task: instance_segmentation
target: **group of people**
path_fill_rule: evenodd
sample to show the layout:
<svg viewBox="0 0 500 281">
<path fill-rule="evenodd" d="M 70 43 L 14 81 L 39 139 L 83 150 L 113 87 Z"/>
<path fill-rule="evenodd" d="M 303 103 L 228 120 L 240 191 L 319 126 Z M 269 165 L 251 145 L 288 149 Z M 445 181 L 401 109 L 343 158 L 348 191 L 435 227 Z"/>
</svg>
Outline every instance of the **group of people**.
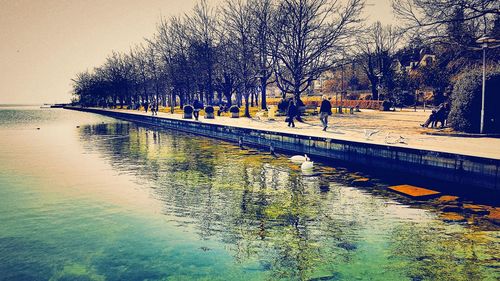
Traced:
<svg viewBox="0 0 500 281">
<path fill-rule="evenodd" d="M 424 127 L 430 127 L 435 128 L 439 122 L 442 129 L 445 125 L 450 111 L 449 103 L 444 102 L 435 109 L 433 109 L 429 117 L 421 126 Z M 328 118 L 332 113 L 332 106 L 327 96 L 323 94 L 319 112 L 319 117 L 324 131 L 326 131 L 328 127 Z M 299 107 L 294 99 L 289 101 L 285 122 L 287 122 L 289 127 L 295 127 L 295 119 L 301 122 Z M 149 108 L 153 116 L 158 115 L 158 109 L 159 105 L 157 100 L 153 100 L 150 104 L 146 100 L 143 104 L 146 114 Z M 198 120 L 200 111 L 204 109 L 204 105 L 199 100 L 195 100 L 193 103 L 194 112 L 193 113 L 194 118 Z M 221 105 L 218 114 L 219 115 L 223 112 L 227 111 L 227 108 Z M 135 109 L 139 109 L 138 105 Z"/>
<path fill-rule="evenodd" d="M 154 100 L 153 100 L 151 104 L 150 110 L 151 108 L 152 115 L 158 115 L 158 107 L 159 109 L 158 101 Z"/>
<path fill-rule="evenodd" d="M 155 100 L 154 99 L 151 103 L 145 102 L 143 105 L 146 113 L 148 112 L 148 106 L 153 116 L 158 115 L 158 111 L 159 105 L 157 101 Z"/>
<path fill-rule="evenodd" d="M 439 105 L 437 109 L 433 109 L 428 119 L 427 119 L 425 123 L 421 124 L 421 126 L 427 128 L 430 124 L 432 128 L 436 127 L 438 122 L 441 123 L 440 126 L 442 128 L 446 125 L 446 121 L 447 121 L 450 110 L 450 105 L 446 102 L 444 102 Z"/>
<path fill-rule="evenodd" d="M 157 100 L 153 100 L 150 102 L 146 101 L 142 102 L 142 104 L 139 102 L 133 103 L 131 107 L 134 110 L 141 110 L 141 104 L 147 114 L 148 111 L 149 109 L 153 116 L 158 114 L 159 105 Z"/>
<path fill-rule="evenodd" d="M 448 102 L 444 102 L 434 109 L 425 123 L 421 124 L 422 127 L 427 127 L 431 126 L 432 128 L 437 127 L 439 122 L 442 129 L 446 124 L 450 110 L 450 106 Z M 328 127 L 328 118 L 332 113 L 332 107 L 330 102 L 327 97 L 328 96 L 323 95 L 321 104 L 319 112 L 319 118 L 321 122 L 324 131 L 326 131 Z M 295 123 L 294 120 L 296 119 L 300 121 L 300 113 L 297 105 L 294 100 L 290 100 L 288 106 L 287 113 L 285 121 L 288 123 L 288 127 L 295 127 Z"/>
<path fill-rule="evenodd" d="M 326 95 L 323 95 L 321 104 L 319 112 L 319 117 L 323 127 L 323 131 L 326 131 L 328 127 L 328 117 L 333 114 L 332 113 L 332 108 L 331 104 Z M 287 111 L 287 115 L 286 122 L 288 122 L 288 127 L 295 127 L 294 119 L 296 119 L 300 121 L 300 113 L 297 105 L 295 101 L 294 100 L 290 100 Z"/>
</svg>

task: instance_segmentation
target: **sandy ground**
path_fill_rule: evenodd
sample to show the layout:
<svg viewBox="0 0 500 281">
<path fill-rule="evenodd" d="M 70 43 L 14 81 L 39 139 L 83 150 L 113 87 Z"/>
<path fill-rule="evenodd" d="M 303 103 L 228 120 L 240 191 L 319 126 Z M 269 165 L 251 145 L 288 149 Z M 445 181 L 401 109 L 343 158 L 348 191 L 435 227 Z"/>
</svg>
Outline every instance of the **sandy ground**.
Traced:
<svg viewBox="0 0 500 281">
<path fill-rule="evenodd" d="M 426 120 L 430 112 L 407 110 L 392 112 L 385 112 L 370 110 L 362 110 L 362 112 L 352 114 L 334 114 L 329 119 L 329 129 L 323 133 L 318 116 L 306 116 L 303 123 L 296 122 L 296 128 L 289 128 L 284 121 L 284 117 L 276 117 L 275 120 L 270 120 L 266 117 L 240 118 L 218 117 L 214 119 L 205 119 L 200 116 L 200 120 L 195 122 L 218 124 L 291 133 L 312 136 L 327 137 L 335 139 L 403 147 L 415 148 L 436 151 L 491 158 L 500 160 L 500 138 L 491 138 L 487 137 L 481 138 L 427 135 L 426 132 L 436 132 L 440 129 L 423 128 L 419 125 Z M 181 119 L 182 115 L 159 112 L 158 117 Z M 146 115 L 143 111 L 121 110 L 135 114 Z"/>
</svg>

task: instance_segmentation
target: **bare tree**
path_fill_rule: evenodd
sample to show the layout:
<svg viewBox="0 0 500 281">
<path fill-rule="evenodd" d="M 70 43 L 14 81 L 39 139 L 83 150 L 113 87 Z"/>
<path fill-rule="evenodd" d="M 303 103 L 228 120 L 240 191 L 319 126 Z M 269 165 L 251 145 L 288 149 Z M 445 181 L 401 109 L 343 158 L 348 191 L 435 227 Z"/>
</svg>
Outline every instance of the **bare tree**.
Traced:
<svg viewBox="0 0 500 281">
<path fill-rule="evenodd" d="M 361 21 L 360 14 L 364 6 L 364 0 L 347 0 L 344 6 L 340 1 L 330 0 L 283 0 L 277 8 L 275 29 L 273 38 L 275 42 L 273 53 L 275 60 L 275 73 L 278 87 L 284 92 L 294 93 L 294 98 L 298 100 L 300 96 L 320 74 L 329 68 L 334 64 L 342 50 L 349 45 L 358 28 L 357 24 Z"/>
<path fill-rule="evenodd" d="M 181 108 L 186 101 L 189 102 L 189 93 L 193 91 L 193 73 L 191 65 L 189 61 L 188 52 L 190 44 L 190 40 L 187 34 L 187 23 L 183 18 L 177 17 L 173 17 L 168 20 L 162 18 L 157 27 L 157 32 L 153 41 L 155 47 L 161 58 L 164 67 L 163 71 L 170 89 L 170 93 L 172 97 L 170 103 L 175 105 L 176 101 L 175 96 L 179 96 Z"/>
<path fill-rule="evenodd" d="M 142 99 L 137 99 L 138 102 L 140 100 L 145 101 L 149 100 L 149 94 L 148 90 L 149 86 L 149 78 L 147 72 L 146 66 L 147 62 L 145 53 L 146 51 L 143 45 L 141 43 L 131 50 L 130 55 L 133 64 L 133 68 L 134 82 L 138 97 L 142 97 Z"/>
<path fill-rule="evenodd" d="M 262 94 L 262 108 L 266 107 L 266 86 L 273 81 L 286 93 L 293 93 L 297 99 L 304 90 L 325 70 L 335 63 L 342 51 L 352 43 L 352 37 L 360 21 L 359 16 L 364 4 L 364 0 L 244 0 L 226 1 L 218 10 L 208 5 L 206 0 L 200 0 L 191 13 L 178 17 L 160 20 L 155 36 L 144 45 L 139 45 L 128 54 L 121 54 L 114 52 L 108 58 L 105 64 L 88 74 L 89 79 L 76 79 L 76 81 L 95 81 L 95 83 L 77 83 L 78 90 L 85 97 L 89 92 L 97 97 L 104 93 L 105 99 L 124 105 L 141 100 L 146 101 L 152 97 L 161 98 L 164 105 L 167 98 L 166 89 L 170 89 L 171 105 L 179 98 L 181 107 L 198 96 L 209 104 L 213 104 L 215 91 L 219 92 L 219 101 L 224 94 L 230 104 L 232 96 L 236 93 L 239 106 L 244 95 L 247 110 L 245 115 L 249 116 L 249 103 L 251 94 L 253 104 L 259 84 Z M 80 85 L 89 85 L 86 90 L 82 90 Z"/>
<path fill-rule="evenodd" d="M 393 56 L 397 50 L 398 43 L 401 38 L 401 34 L 390 25 L 384 26 L 379 22 L 375 22 L 362 36 L 357 37 L 357 44 L 358 60 L 370 82 L 373 99 L 377 100 L 379 97 L 379 93 L 377 86 L 380 81 L 378 75 L 380 75 L 380 79 L 390 79 L 392 72 L 392 68 L 391 68 Z"/>
<path fill-rule="evenodd" d="M 222 95 L 225 97 L 229 106 L 232 104 L 232 98 L 233 94 L 236 90 L 237 84 L 239 67 L 238 64 L 238 60 L 235 60 L 234 55 L 235 51 L 233 49 L 234 44 L 230 43 L 231 38 L 228 38 L 224 35 L 222 35 L 219 44 L 216 49 L 218 60 L 216 67 L 216 88 L 219 94 L 219 102 L 222 102 Z"/>
<path fill-rule="evenodd" d="M 256 77 L 259 78 L 261 94 L 261 109 L 267 109 L 266 98 L 267 85 L 273 82 L 270 79 L 273 73 L 273 57 L 271 52 L 272 48 L 272 32 L 273 24 L 272 22 L 276 12 L 275 1 L 271 0 L 249 0 L 248 7 L 250 10 L 252 20 L 251 31 L 251 40 L 257 60 L 257 73 Z"/>
<path fill-rule="evenodd" d="M 393 0 L 392 5 L 394 12 L 399 19 L 404 20 L 406 31 L 412 31 L 426 37 L 435 39 L 440 37 L 447 36 L 447 30 L 449 26 L 456 23 L 469 25 L 473 25 L 477 37 L 487 34 L 493 27 L 493 23 L 500 15 L 500 2 L 492 0 Z"/>
<path fill-rule="evenodd" d="M 115 52 L 111 52 L 113 53 L 107 58 L 102 70 L 99 74 L 105 77 L 109 82 L 113 90 L 112 93 L 112 100 L 114 104 L 119 103 L 122 108 L 125 104 L 130 104 L 130 95 L 132 87 L 131 83 L 133 75 L 133 65 L 129 56 Z"/>
<path fill-rule="evenodd" d="M 223 9 L 222 7 L 224 28 L 228 39 L 227 43 L 231 45 L 234 51 L 233 55 L 233 59 L 239 61 L 237 71 L 238 83 L 238 87 L 242 92 L 245 98 L 245 116 L 250 118 L 249 107 L 249 102 L 250 90 L 252 89 L 255 82 L 255 61 L 251 43 L 251 30 L 252 20 L 250 11 L 248 4 L 245 0 L 226 0 Z"/>
<path fill-rule="evenodd" d="M 214 95 L 214 71 L 216 59 L 215 54 L 215 50 L 217 34 L 217 21 L 215 8 L 209 6 L 206 0 L 202 0 L 194 7 L 192 16 L 186 16 L 186 22 L 189 33 L 191 57 L 193 58 L 192 63 L 197 69 L 198 86 L 200 94 L 200 98 L 204 98 L 201 95 L 204 91 L 206 100 L 209 104 L 213 103 Z"/>
<path fill-rule="evenodd" d="M 105 93 L 105 89 L 99 87 L 104 85 L 104 83 L 100 83 L 95 80 L 96 76 L 88 70 L 83 72 L 78 73 L 74 79 L 72 79 L 73 93 L 77 98 L 81 105 L 86 106 L 94 105 L 98 104 L 103 101 L 106 97 Z"/>
<path fill-rule="evenodd" d="M 165 73 L 160 70 L 165 67 L 163 63 L 162 65 L 161 54 L 156 49 L 152 41 L 148 41 L 148 45 L 144 49 L 144 53 L 146 60 L 147 71 L 153 92 L 157 101 L 161 101 L 163 105 L 166 105 L 166 97 L 165 95 L 166 83 L 163 78 Z"/>
</svg>

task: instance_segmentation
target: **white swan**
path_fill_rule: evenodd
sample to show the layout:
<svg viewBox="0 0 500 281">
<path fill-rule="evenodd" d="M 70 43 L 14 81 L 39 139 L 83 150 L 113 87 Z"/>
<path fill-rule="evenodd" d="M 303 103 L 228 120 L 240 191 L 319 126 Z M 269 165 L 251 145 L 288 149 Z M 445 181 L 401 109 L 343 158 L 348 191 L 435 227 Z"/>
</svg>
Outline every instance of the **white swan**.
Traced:
<svg viewBox="0 0 500 281">
<path fill-rule="evenodd" d="M 301 164 L 301 169 L 304 170 L 312 170 L 314 165 L 314 162 L 313 161 L 309 161 L 311 160 L 306 156 L 307 157 L 306 161 Z"/>
<path fill-rule="evenodd" d="M 297 163 L 302 163 L 308 160 L 309 159 L 307 155 L 296 155 L 289 158 L 292 162 Z"/>
</svg>

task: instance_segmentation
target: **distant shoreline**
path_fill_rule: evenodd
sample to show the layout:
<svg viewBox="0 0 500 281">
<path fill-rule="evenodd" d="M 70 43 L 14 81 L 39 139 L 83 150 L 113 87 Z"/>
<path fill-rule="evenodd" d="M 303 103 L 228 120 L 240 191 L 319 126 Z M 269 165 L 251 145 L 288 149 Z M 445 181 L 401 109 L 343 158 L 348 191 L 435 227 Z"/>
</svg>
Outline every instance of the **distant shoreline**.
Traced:
<svg viewBox="0 0 500 281">
<path fill-rule="evenodd" d="M 0 107 L 13 107 L 28 106 L 40 106 L 44 104 L 0 104 Z"/>
</svg>

